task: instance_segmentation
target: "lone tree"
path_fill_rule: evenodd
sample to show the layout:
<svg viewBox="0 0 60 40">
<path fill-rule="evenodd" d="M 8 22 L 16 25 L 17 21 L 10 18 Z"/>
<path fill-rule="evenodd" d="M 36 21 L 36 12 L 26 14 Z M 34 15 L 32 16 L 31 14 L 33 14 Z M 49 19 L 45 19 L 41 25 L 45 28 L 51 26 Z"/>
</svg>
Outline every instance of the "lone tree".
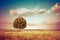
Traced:
<svg viewBox="0 0 60 40">
<path fill-rule="evenodd" d="M 15 19 L 13 23 L 13 27 L 18 29 L 22 29 L 26 27 L 26 21 L 23 17 L 19 16 L 19 17 Z"/>
</svg>

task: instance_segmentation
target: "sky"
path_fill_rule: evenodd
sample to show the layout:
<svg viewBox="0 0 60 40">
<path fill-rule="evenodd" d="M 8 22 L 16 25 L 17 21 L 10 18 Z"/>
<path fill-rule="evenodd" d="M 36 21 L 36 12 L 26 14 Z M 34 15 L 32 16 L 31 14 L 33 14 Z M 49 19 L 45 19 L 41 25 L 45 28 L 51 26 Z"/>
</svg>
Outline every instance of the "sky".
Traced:
<svg viewBox="0 0 60 40">
<path fill-rule="evenodd" d="M 25 20 L 26 18 L 27 23 L 27 27 L 24 29 L 60 29 L 60 1 L 58 0 L 46 0 L 48 1 L 44 0 L 0 0 L 0 29 L 14 29 L 13 26 L 13 22 L 18 16 L 22 16 Z"/>
</svg>

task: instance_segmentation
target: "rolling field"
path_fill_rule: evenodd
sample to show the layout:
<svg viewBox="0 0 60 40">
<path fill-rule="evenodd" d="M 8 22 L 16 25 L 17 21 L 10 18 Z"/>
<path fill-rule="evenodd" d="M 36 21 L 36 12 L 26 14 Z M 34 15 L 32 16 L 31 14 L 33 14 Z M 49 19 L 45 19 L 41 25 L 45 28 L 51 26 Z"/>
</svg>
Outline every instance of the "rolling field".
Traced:
<svg viewBox="0 0 60 40">
<path fill-rule="evenodd" d="M 60 31 L 58 30 L 53 30 L 55 31 L 49 30 L 51 31 L 43 30 L 0 30 L 0 40 L 60 40 Z"/>
</svg>

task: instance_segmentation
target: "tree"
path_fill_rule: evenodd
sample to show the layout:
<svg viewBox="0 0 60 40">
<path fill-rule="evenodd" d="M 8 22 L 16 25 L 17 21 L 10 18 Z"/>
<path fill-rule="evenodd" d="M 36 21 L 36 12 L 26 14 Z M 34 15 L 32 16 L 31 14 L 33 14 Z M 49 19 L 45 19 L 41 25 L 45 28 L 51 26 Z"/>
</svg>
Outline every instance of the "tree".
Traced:
<svg viewBox="0 0 60 40">
<path fill-rule="evenodd" d="M 19 16 L 14 20 L 13 25 L 14 28 L 22 29 L 26 27 L 26 21 L 23 17 Z"/>
</svg>

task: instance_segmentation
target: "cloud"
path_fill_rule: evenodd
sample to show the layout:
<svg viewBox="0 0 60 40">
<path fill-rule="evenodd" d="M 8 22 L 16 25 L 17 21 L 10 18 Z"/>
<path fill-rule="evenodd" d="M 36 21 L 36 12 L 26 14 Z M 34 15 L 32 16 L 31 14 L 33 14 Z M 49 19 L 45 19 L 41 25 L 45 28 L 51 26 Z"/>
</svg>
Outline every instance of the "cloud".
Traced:
<svg viewBox="0 0 60 40">
<path fill-rule="evenodd" d="M 51 9 L 52 11 L 58 14 L 60 14 L 60 3 L 56 3 Z"/>
<path fill-rule="evenodd" d="M 10 10 L 10 14 L 13 15 L 17 14 L 16 13 L 16 10 Z"/>
<path fill-rule="evenodd" d="M 48 14 L 53 13 L 54 13 L 58 15 L 60 14 L 60 3 L 57 3 L 51 7 L 50 10 L 47 10 L 46 13 L 50 13 Z"/>
<path fill-rule="evenodd" d="M 34 14 L 32 15 L 36 14 L 40 14 L 49 13 L 53 13 L 60 14 L 60 3 L 57 3 L 53 6 L 52 6 L 50 10 L 43 9 L 35 8 L 31 9 L 23 8 L 14 10 L 10 10 L 10 14 L 12 15 L 16 15 L 14 14 L 19 15 L 23 16 L 24 14 L 24 16 L 29 15 L 30 15 Z"/>
<path fill-rule="evenodd" d="M 10 10 L 10 14 L 13 15 L 15 14 L 20 15 L 28 15 L 37 14 L 41 14 L 45 12 L 47 10 L 45 9 L 40 9 L 34 8 L 36 9 L 30 9 L 22 8 L 20 9 L 14 10 Z"/>
</svg>

